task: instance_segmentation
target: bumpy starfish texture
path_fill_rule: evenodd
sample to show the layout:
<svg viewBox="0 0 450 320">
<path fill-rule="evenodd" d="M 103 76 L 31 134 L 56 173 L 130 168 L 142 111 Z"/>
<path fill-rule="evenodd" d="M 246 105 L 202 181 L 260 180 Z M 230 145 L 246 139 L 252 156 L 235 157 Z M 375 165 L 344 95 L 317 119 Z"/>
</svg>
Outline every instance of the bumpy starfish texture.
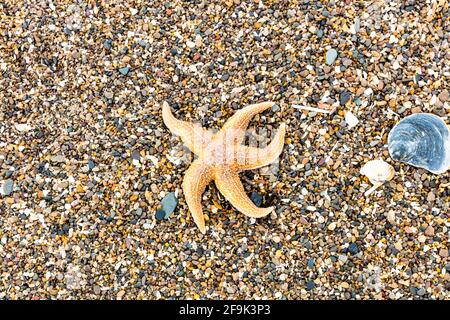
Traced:
<svg viewBox="0 0 450 320">
<path fill-rule="evenodd" d="M 283 122 L 271 143 L 264 148 L 258 148 L 243 145 L 246 129 L 253 116 L 273 106 L 275 102 L 266 102 L 250 105 L 236 112 L 224 125 L 221 130 L 215 134 L 199 125 L 179 120 L 174 117 L 168 104 L 164 101 L 162 109 L 163 120 L 165 124 L 173 134 L 180 136 L 185 145 L 198 157 L 185 172 L 182 187 L 187 204 L 195 222 L 202 233 L 207 232 L 201 205 L 201 197 L 207 185 L 213 180 L 221 193 L 236 209 L 245 215 L 256 218 L 264 217 L 273 211 L 275 207 L 262 208 L 258 207 L 249 199 L 239 178 L 238 172 L 259 168 L 268 165 L 276 160 L 282 152 L 286 127 Z"/>
</svg>

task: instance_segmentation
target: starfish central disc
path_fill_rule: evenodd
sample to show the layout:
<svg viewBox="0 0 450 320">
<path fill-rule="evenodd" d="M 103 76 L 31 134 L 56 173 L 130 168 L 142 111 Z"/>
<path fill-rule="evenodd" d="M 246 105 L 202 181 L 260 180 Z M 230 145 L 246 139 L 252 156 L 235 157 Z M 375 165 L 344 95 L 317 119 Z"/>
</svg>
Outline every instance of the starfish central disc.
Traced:
<svg viewBox="0 0 450 320">
<path fill-rule="evenodd" d="M 274 210 L 274 207 L 262 208 L 258 207 L 249 199 L 239 178 L 238 172 L 259 168 L 268 165 L 276 160 L 282 152 L 286 127 L 283 122 L 270 144 L 263 148 L 252 147 L 243 145 L 246 129 L 253 116 L 273 106 L 275 102 L 266 102 L 250 105 L 238 111 L 227 121 L 219 132 L 214 133 L 196 124 L 179 120 L 174 117 L 168 104 L 164 101 L 162 110 L 163 120 L 165 124 L 173 134 L 180 136 L 185 145 L 198 157 L 187 170 L 184 177 L 182 187 L 187 204 L 195 222 L 203 234 L 207 231 L 201 206 L 201 197 L 207 185 L 213 180 L 221 193 L 237 210 L 250 217 L 259 218 L 267 215 Z"/>
</svg>

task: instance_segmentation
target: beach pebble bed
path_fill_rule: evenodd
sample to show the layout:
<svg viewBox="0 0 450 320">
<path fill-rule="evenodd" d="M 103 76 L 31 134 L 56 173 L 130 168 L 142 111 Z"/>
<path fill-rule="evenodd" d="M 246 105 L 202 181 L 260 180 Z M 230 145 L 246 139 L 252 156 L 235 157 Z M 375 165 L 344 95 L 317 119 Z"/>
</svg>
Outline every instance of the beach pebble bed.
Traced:
<svg viewBox="0 0 450 320">
<path fill-rule="evenodd" d="M 419 112 L 434 113 L 450 124 L 450 14 L 447 1 L 278 1 L 274 0 L 172 1 L 6 1 L 0 3 L 0 299 L 449 299 L 450 172 L 438 175 L 391 160 L 386 145 L 388 132 L 402 117 Z M 198 123 L 208 128 L 219 129 L 231 115 L 247 104 L 275 100 L 276 106 L 256 116 L 248 129 L 257 136 L 271 136 L 283 121 L 287 124 L 285 146 L 278 164 L 240 174 L 247 193 L 258 206 L 276 206 L 275 213 L 257 220 L 242 215 L 227 202 L 212 183 L 206 188 L 202 202 L 208 230 L 204 236 L 194 224 L 181 189 L 183 175 L 193 156 L 163 124 L 161 114 L 162 101 L 168 102 L 177 118 Z M 359 171 L 367 161 L 381 158 L 395 168 L 396 176 L 367 197 L 363 196 L 372 185 Z M 334 111 L 326 114 L 294 108 L 294 104 Z"/>
</svg>

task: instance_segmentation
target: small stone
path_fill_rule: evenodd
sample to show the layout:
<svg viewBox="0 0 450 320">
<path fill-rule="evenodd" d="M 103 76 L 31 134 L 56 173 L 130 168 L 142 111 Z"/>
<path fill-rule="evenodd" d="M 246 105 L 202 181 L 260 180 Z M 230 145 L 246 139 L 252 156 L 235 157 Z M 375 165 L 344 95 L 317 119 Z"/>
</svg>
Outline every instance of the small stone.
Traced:
<svg viewBox="0 0 450 320">
<path fill-rule="evenodd" d="M 280 243 L 281 239 L 279 236 L 275 236 L 271 239 L 276 243 Z"/>
<path fill-rule="evenodd" d="M 352 60 L 350 59 L 344 59 L 342 62 L 342 64 L 346 67 L 348 67 L 352 64 Z"/>
<path fill-rule="evenodd" d="M 16 130 L 18 130 L 20 132 L 26 132 L 32 129 L 33 128 L 29 125 L 25 123 L 20 123 L 22 124 L 16 124 L 15 126 Z"/>
<path fill-rule="evenodd" d="M 360 28 L 360 18 L 358 17 L 356 17 L 353 24 L 352 25 L 350 29 L 350 33 L 355 34 L 357 34 L 359 32 Z"/>
<path fill-rule="evenodd" d="M 359 122 L 358 118 L 349 111 L 345 113 L 345 120 L 348 125 L 350 129 L 357 125 Z"/>
<path fill-rule="evenodd" d="M 338 55 L 337 51 L 335 49 L 331 49 L 327 51 L 326 56 L 326 64 L 328 65 L 332 65 L 335 61 Z"/>
<path fill-rule="evenodd" d="M 160 221 L 164 219 L 165 217 L 165 211 L 159 209 L 156 211 L 155 218 L 159 221 Z"/>
<path fill-rule="evenodd" d="M 142 40 L 138 40 L 137 43 L 141 46 L 145 48 L 148 44 L 148 43 Z"/>
<path fill-rule="evenodd" d="M 341 92 L 340 97 L 340 105 L 343 106 L 349 101 L 352 94 L 351 92 L 344 90 L 346 91 Z"/>
<path fill-rule="evenodd" d="M 107 99 L 111 99 L 115 96 L 114 95 L 112 92 L 108 91 L 106 91 L 105 94 L 104 94 Z"/>
<path fill-rule="evenodd" d="M 134 160 L 140 160 L 140 152 L 138 150 L 134 150 L 131 154 L 131 158 Z"/>
<path fill-rule="evenodd" d="M 430 237 L 433 236 L 434 236 L 434 228 L 432 226 L 428 226 L 425 231 L 424 234 Z"/>
<path fill-rule="evenodd" d="M 88 162 L 88 169 L 91 170 L 95 167 L 95 164 L 93 160 L 89 159 Z"/>
<path fill-rule="evenodd" d="M 110 39 L 106 39 L 108 40 L 105 40 L 103 44 L 104 48 L 108 49 L 109 51 L 112 47 L 112 40 Z"/>
<path fill-rule="evenodd" d="M 425 243 L 426 241 L 426 237 L 423 235 L 419 235 L 418 237 L 418 241 L 421 243 Z"/>
<path fill-rule="evenodd" d="M 447 258 L 449 254 L 448 251 L 448 249 L 443 248 L 439 250 L 439 256 L 441 256 L 443 258 Z"/>
<path fill-rule="evenodd" d="M 129 66 L 125 67 L 119 68 L 119 72 L 123 75 L 127 75 L 129 73 L 130 69 L 130 67 Z"/>
<path fill-rule="evenodd" d="M 427 201 L 430 202 L 434 202 L 435 200 L 435 196 L 433 192 L 431 191 L 430 191 L 427 196 Z"/>
<path fill-rule="evenodd" d="M 313 290 L 315 287 L 316 286 L 314 282 L 310 280 L 310 281 L 307 282 L 306 286 L 306 290 L 309 291 Z"/>
<path fill-rule="evenodd" d="M 190 48 L 194 48 L 195 46 L 195 42 L 194 42 L 190 40 L 189 39 L 186 43 L 186 45 Z"/>
<path fill-rule="evenodd" d="M 386 213 L 386 217 L 389 223 L 393 225 L 395 224 L 395 213 L 394 211 L 390 211 Z"/>
<path fill-rule="evenodd" d="M 446 89 L 444 89 L 438 96 L 438 97 L 441 102 L 445 102 L 449 100 L 450 96 L 449 91 Z"/>
<path fill-rule="evenodd" d="M 341 261 L 342 263 L 346 263 L 348 260 L 348 259 L 347 255 L 341 254 L 340 254 L 338 258 L 340 262 Z"/>
<path fill-rule="evenodd" d="M 177 203 L 177 198 L 176 198 L 174 193 L 172 192 L 170 193 L 169 193 L 161 200 L 162 209 L 165 213 L 165 217 L 166 219 L 172 214 L 176 207 L 178 202 Z"/>
<path fill-rule="evenodd" d="M 426 292 L 424 288 L 419 288 L 416 293 L 418 294 L 416 295 L 423 296 Z"/>
<path fill-rule="evenodd" d="M 275 112 L 279 111 L 280 110 L 280 106 L 278 104 L 274 104 L 272 107 L 272 111 Z"/>
<path fill-rule="evenodd" d="M 11 195 L 13 191 L 14 184 L 13 180 L 9 179 L 5 181 L 3 187 L 3 194 L 7 196 Z"/>
<path fill-rule="evenodd" d="M 330 223 L 328 226 L 328 230 L 332 231 L 335 230 L 336 226 L 336 223 L 334 222 Z"/>
<path fill-rule="evenodd" d="M 262 75 L 258 74 L 256 76 L 255 74 L 254 80 L 255 78 L 255 82 L 257 82 L 257 83 L 263 80 L 264 78 Z"/>
<path fill-rule="evenodd" d="M 359 248 L 358 248 L 357 244 L 353 243 L 351 243 L 348 248 L 348 251 L 352 254 L 354 255 L 358 253 L 359 252 Z"/>
<path fill-rule="evenodd" d="M 261 206 L 263 197 L 258 193 L 256 192 L 252 192 L 250 198 L 257 207 L 260 207 Z"/>
<path fill-rule="evenodd" d="M 93 289 L 95 294 L 98 295 L 102 294 L 101 293 L 101 289 L 98 285 L 94 285 Z"/>
<path fill-rule="evenodd" d="M 135 212 L 135 213 L 137 216 L 141 216 L 143 211 L 142 208 L 137 208 Z"/>
<path fill-rule="evenodd" d="M 51 161 L 57 163 L 61 163 L 66 161 L 66 158 L 62 155 L 55 155 L 57 156 L 53 156 L 51 159 Z"/>
</svg>

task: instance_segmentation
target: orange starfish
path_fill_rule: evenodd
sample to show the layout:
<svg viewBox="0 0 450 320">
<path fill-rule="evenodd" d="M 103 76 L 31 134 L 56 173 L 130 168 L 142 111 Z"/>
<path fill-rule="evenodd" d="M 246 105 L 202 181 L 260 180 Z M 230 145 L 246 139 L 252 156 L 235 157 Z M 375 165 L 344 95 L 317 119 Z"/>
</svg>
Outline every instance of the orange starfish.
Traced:
<svg viewBox="0 0 450 320">
<path fill-rule="evenodd" d="M 264 148 L 257 148 L 243 145 L 245 130 L 253 116 L 273 106 L 275 102 L 266 102 L 250 105 L 236 112 L 224 125 L 221 130 L 215 134 L 199 125 L 179 120 L 174 117 L 168 104 L 164 101 L 162 111 L 163 121 L 172 133 L 179 136 L 189 149 L 198 157 L 186 171 L 182 186 L 186 201 L 195 222 L 203 234 L 207 231 L 201 206 L 201 197 L 208 183 L 214 180 L 218 189 L 224 196 L 237 210 L 250 217 L 259 218 L 267 215 L 274 210 L 274 207 L 262 208 L 257 207 L 247 196 L 238 174 L 239 172 L 263 167 L 275 161 L 279 156 L 283 148 L 286 125 L 282 123 L 272 142 Z"/>
</svg>

